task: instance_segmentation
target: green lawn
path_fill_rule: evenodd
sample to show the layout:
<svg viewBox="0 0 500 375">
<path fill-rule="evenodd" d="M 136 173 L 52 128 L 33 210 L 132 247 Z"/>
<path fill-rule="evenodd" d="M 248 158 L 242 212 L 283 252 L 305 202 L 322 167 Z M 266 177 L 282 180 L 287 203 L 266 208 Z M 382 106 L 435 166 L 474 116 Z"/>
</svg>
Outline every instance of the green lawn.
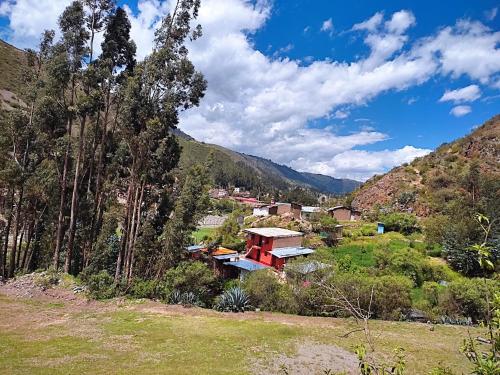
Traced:
<svg viewBox="0 0 500 375">
<path fill-rule="evenodd" d="M 293 356 L 297 345 L 309 342 L 336 346 L 351 351 L 363 338 L 357 333 L 343 338 L 343 334 L 354 327 L 352 320 L 301 317 L 266 313 L 222 314 L 200 309 L 167 308 L 158 303 L 119 302 L 115 301 L 77 305 L 72 302 L 57 303 L 32 300 L 17 300 L 0 295 L 0 374 L 131 374 L 249 374 L 256 363 L 265 363 L 281 354 Z M 425 324 L 373 321 L 372 328 L 379 357 L 390 358 L 395 347 L 405 348 L 409 374 L 427 374 L 430 368 L 440 362 L 458 371 L 467 369 L 467 362 L 458 349 L 467 329 L 462 327 L 436 326 L 433 332 Z M 479 334 L 475 328 L 470 334 Z"/>
<path fill-rule="evenodd" d="M 212 236 L 213 236 L 216 230 L 216 228 L 200 228 L 193 232 L 192 235 L 194 238 L 196 243 L 198 243 L 202 241 L 205 236 L 211 237 Z"/>
</svg>

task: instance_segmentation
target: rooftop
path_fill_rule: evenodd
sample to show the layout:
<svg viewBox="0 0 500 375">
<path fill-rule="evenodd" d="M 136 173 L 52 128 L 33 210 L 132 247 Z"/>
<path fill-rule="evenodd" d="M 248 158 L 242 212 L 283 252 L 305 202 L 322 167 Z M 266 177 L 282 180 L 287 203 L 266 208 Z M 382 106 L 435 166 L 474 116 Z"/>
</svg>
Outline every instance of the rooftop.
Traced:
<svg viewBox="0 0 500 375">
<path fill-rule="evenodd" d="M 299 247 L 286 247 L 282 248 L 278 248 L 271 251 L 270 252 L 272 255 L 278 258 L 284 258 L 300 256 L 309 254 L 314 253 L 314 250 L 313 250 L 309 248 Z"/>
<path fill-rule="evenodd" d="M 328 211 L 331 211 L 339 209 L 348 209 L 348 207 L 341 205 L 337 206 L 335 206 L 331 208 L 328 209 Z"/>
<path fill-rule="evenodd" d="M 302 206 L 301 211 L 311 213 L 318 212 L 322 209 L 320 207 L 308 206 Z"/>
<path fill-rule="evenodd" d="M 304 234 L 303 233 L 295 231 L 279 228 L 273 227 L 270 227 L 266 228 L 250 228 L 243 230 L 248 233 L 255 234 L 265 237 L 273 237 L 277 238 L 282 237 L 292 237 L 301 236 Z"/>
<path fill-rule="evenodd" d="M 253 271 L 267 268 L 271 268 L 255 261 L 247 259 L 239 259 L 238 261 L 230 262 L 225 262 L 224 265 L 228 265 L 232 266 L 249 271 Z"/>
</svg>

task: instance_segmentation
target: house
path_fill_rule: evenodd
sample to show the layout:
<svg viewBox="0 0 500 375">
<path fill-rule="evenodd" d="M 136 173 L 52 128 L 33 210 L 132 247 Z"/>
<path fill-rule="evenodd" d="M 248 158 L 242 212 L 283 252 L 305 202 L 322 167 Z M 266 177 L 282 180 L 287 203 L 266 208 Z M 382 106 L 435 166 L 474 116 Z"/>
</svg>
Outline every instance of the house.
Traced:
<svg viewBox="0 0 500 375">
<path fill-rule="evenodd" d="M 260 216 L 279 215 L 283 215 L 281 214 L 292 212 L 292 205 L 289 203 L 274 203 L 274 204 L 258 206 L 254 207 L 253 212 L 253 216 Z"/>
<path fill-rule="evenodd" d="M 269 206 L 269 215 L 280 215 L 291 212 L 292 208 L 290 203 L 281 203 L 279 202 Z"/>
<path fill-rule="evenodd" d="M 232 197 L 230 198 L 238 202 L 246 205 L 252 207 L 262 206 L 263 202 L 260 201 L 255 198 L 251 197 Z"/>
<path fill-rule="evenodd" d="M 200 219 L 196 226 L 199 228 L 216 228 L 222 226 L 226 219 L 227 219 L 228 215 L 207 215 Z"/>
<path fill-rule="evenodd" d="M 291 211 L 292 215 L 296 220 L 300 220 L 301 218 L 302 205 L 297 203 L 292 203 L 291 206 Z"/>
<path fill-rule="evenodd" d="M 210 197 L 214 199 L 220 199 L 224 198 L 228 196 L 228 193 L 226 189 L 220 189 L 214 188 L 216 189 L 210 189 L 209 194 Z"/>
<path fill-rule="evenodd" d="M 328 211 L 332 217 L 336 218 L 339 221 L 356 221 L 360 219 L 361 217 L 361 212 L 357 210 L 352 209 L 345 206 L 336 206 L 334 207 L 329 209 Z"/>
<path fill-rule="evenodd" d="M 270 228 L 254 228 L 246 229 L 247 237 L 246 250 L 245 259 L 252 260 L 257 262 L 263 265 L 272 267 L 278 270 L 282 269 L 288 259 L 300 256 L 309 255 L 315 251 L 301 246 L 303 237 L 303 233 L 285 229 L 272 227 Z"/>
<path fill-rule="evenodd" d="M 321 211 L 321 209 L 320 207 L 308 206 L 302 206 L 301 209 L 301 219 L 306 220 L 310 220 L 312 215 Z"/>
<path fill-rule="evenodd" d="M 264 217 L 269 215 L 269 205 L 263 205 L 259 206 L 255 206 L 253 209 L 253 211 L 252 215 L 255 216 L 260 217 Z"/>
<path fill-rule="evenodd" d="M 205 246 L 201 245 L 193 245 L 187 247 L 186 250 L 191 256 L 193 259 L 198 260 L 202 259 L 203 256 L 206 256 L 205 260 L 206 260 L 208 264 L 212 266 L 214 273 L 217 275 L 226 277 L 227 275 L 224 265 L 227 262 L 233 262 L 238 261 L 240 256 L 237 251 L 220 246 L 215 249 L 209 249 Z"/>
</svg>

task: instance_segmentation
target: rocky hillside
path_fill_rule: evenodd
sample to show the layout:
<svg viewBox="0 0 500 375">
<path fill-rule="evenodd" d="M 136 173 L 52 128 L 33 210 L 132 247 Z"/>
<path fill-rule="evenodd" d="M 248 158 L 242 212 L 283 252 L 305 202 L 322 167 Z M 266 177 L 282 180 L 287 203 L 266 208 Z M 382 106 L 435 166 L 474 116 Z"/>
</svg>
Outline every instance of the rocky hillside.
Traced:
<svg viewBox="0 0 500 375">
<path fill-rule="evenodd" d="M 367 181 L 360 189 L 355 192 L 352 203 L 353 207 L 369 212 L 377 206 L 412 211 L 421 216 L 426 216 L 432 212 L 440 211 L 447 201 L 460 194 L 463 189 L 463 181 L 474 162 L 477 166 L 480 172 L 493 178 L 500 178 L 500 115 L 497 115 L 473 131 L 468 135 L 453 142 L 441 145 L 438 149 L 426 156 L 415 159 L 412 163 L 397 167 L 382 176 L 376 176 Z"/>
</svg>

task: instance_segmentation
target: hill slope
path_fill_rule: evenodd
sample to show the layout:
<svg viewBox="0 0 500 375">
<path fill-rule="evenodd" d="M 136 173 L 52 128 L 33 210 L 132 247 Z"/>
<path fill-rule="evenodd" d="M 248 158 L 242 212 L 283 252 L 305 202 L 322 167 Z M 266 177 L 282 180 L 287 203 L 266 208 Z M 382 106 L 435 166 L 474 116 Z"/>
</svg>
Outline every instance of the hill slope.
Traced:
<svg viewBox="0 0 500 375">
<path fill-rule="evenodd" d="M 426 156 L 416 159 L 410 164 L 397 167 L 382 176 L 376 176 L 367 181 L 361 188 L 354 193 L 353 206 L 367 212 L 377 206 L 411 210 L 421 216 L 425 216 L 433 212 L 441 211 L 447 202 L 463 192 L 463 180 L 473 164 L 476 164 L 481 173 L 496 178 L 500 178 L 500 115 L 497 115 L 473 131 L 468 135 L 453 142 L 441 145 L 438 149 Z"/>
<path fill-rule="evenodd" d="M 343 179 L 337 179 L 332 177 L 298 172 L 286 166 L 277 164 L 269 160 L 232 151 L 223 147 L 198 142 L 194 139 L 180 130 L 175 131 L 183 148 L 180 165 L 181 168 L 186 168 L 196 163 L 203 163 L 211 152 L 214 157 L 214 164 L 212 176 L 218 185 L 231 185 L 240 186 L 255 190 L 287 189 L 297 185 L 324 193 L 341 194 L 350 192 L 362 183 L 353 180 Z M 20 95 L 22 68 L 26 61 L 23 51 L 1 40 L 0 41 L 0 109 L 9 110 L 16 106 L 24 104 L 16 95 Z"/>
<path fill-rule="evenodd" d="M 357 181 L 346 179 L 339 179 L 323 175 L 299 172 L 287 166 L 278 164 L 270 160 L 259 157 L 236 152 L 216 145 L 199 142 L 181 132 L 177 132 L 183 150 L 180 163 L 181 168 L 187 168 L 193 164 L 205 162 L 211 153 L 214 160 L 212 175 L 216 183 L 223 186 L 228 185 L 243 186 L 249 189 L 259 190 L 280 189 L 287 189 L 295 186 L 299 186 L 330 194 L 340 194 L 349 193 L 362 184 Z"/>
</svg>

